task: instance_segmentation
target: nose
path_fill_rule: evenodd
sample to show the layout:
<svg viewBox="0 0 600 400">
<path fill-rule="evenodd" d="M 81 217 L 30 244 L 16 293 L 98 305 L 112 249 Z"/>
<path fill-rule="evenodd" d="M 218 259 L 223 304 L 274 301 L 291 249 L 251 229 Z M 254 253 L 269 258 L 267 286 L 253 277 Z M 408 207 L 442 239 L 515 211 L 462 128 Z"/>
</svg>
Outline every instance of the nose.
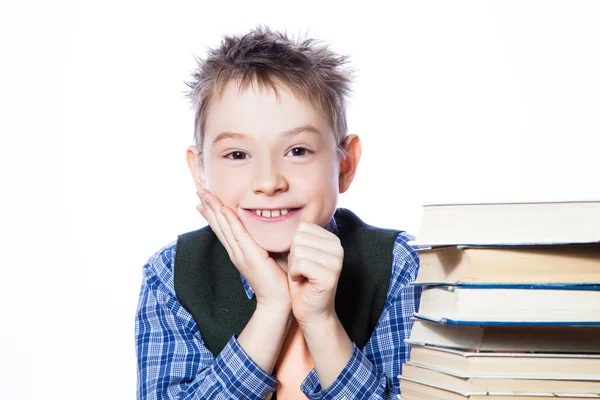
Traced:
<svg viewBox="0 0 600 400">
<path fill-rule="evenodd" d="M 284 192 L 288 190 L 289 186 L 288 182 L 280 169 L 275 163 L 270 160 L 265 160 L 260 166 L 255 173 L 251 187 L 253 192 L 256 194 L 264 194 L 268 196 L 272 196 L 279 192 Z"/>
</svg>

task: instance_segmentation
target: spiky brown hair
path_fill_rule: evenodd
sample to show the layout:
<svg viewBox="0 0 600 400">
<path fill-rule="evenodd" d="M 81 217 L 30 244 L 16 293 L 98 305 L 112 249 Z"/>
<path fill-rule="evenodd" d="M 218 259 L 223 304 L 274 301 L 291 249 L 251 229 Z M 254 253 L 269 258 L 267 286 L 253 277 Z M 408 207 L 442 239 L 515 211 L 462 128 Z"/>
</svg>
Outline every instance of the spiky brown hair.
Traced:
<svg viewBox="0 0 600 400">
<path fill-rule="evenodd" d="M 339 155 L 343 156 L 345 152 L 342 143 L 347 134 L 346 109 L 346 100 L 351 91 L 350 87 L 353 72 L 348 66 L 348 56 L 335 54 L 328 46 L 317 40 L 308 38 L 296 39 L 291 38 L 285 33 L 273 31 L 267 27 L 259 26 L 246 34 L 225 36 L 218 48 L 208 50 L 206 58 L 197 58 L 198 64 L 192 75 L 193 79 L 186 83 L 191 90 L 187 93 L 195 112 L 194 141 L 199 151 L 201 151 L 209 102 L 221 93 L 226 84 L 231 81 L 237 82 L 241 91 L 256 82 L 260 87 L 271 88 L 277 96 L 277 84 L 281 83 L 296 95 L 307 100 L 318 110 L 322 111 L 328 118 L 334 133 Z"/>
</svg>

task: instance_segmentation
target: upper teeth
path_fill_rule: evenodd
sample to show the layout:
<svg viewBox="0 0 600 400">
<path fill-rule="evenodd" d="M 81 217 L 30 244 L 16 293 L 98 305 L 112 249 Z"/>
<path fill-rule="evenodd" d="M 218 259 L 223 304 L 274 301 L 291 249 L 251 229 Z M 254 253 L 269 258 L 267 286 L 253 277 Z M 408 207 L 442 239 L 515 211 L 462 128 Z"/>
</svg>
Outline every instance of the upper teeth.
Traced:
<svg viewBox="0 0 600 400">
<path fill-rule="evenodd" d="M 277 217 L 281 215 L 285 215 L 287 214 L 289 210 L 287 209 L 282 209 L 280 210 L 255 210 L 255 212 L 258 216 L 269 217 Z"/>
</svg>

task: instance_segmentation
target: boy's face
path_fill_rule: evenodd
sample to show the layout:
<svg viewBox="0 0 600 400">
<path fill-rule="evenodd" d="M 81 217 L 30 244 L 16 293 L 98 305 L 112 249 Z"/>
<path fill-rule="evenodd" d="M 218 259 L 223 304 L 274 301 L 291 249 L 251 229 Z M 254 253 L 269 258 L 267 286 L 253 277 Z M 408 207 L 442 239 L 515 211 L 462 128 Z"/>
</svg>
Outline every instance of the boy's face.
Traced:
<svg viewBox="0 0 600 400">
<path fill-rule="evenodd" d="M 250 234 L 261 247 L 270 252 L 288 252 L 299 222 L 305 221 L 324 227 L 330 220 L 336 208 L 338 193 L 346 191 L 352 181 L 358 160 L 348 170 L 347 161 L 342 163 L 336 151 L 335 137 L 329 122 L 308 102 L 298 98 L 288 89 L 280 87 L 278 98 L 271 89 L 261 88 L 254 85 L 240 91 L 236 82 L 230 82 L 224 89 L 221 97 L 217 97 L 211 102 L 206 119 L 202 158 L 188 151 L 188 163 L 193 160 L 192 171 L 197 187 L 204 187 L 219 198 L 223 204 L 234 210 Z M 358 146 L 358 158 L 360 158 L 360 143 L 357 136 L 353 135 L 344 143 L 355 141 L 353 146 Z"/>
</svg>

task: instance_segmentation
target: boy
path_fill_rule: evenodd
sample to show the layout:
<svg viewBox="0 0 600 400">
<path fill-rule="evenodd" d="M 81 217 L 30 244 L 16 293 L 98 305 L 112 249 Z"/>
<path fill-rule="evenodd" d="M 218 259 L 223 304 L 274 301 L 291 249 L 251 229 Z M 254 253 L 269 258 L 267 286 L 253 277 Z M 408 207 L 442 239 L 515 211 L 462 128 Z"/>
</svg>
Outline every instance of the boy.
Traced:
<svg viewBox="0 0 600 400">
<path fill-rule="evenodd" d="M 257 28 L 246 35 L 226 37 L 219 48 L 211 50 L 195 72 L 190 94 L 195 110 L 195 144 L 187 149 L 187 162 L 201 201 L 198 209 L 210 226 L 184 235 L 155 254 L 146 264 L 136 321 L 136 340 L 138 360 L 138 399 L 310 398 L 314 399 L 391 398 L 400 393 L 398 374 L 410 351 L 404 343 L 411 326 L 410 318 L 418 306 L 419 289 L 407 285 L 417 274 L 418 258 L 407 242 L 411 238 L 402 232 L 369 227 L 348 210 L 336 209 L 338 194 L 347 191 L 356 173 L 361 154 L 360 139 L 346 133 L 345 102 L 350 83 L 349 71 L 345 70 L 346 58 L 313 41 L 293 41 L 266 28 Z"/>
</svg>

